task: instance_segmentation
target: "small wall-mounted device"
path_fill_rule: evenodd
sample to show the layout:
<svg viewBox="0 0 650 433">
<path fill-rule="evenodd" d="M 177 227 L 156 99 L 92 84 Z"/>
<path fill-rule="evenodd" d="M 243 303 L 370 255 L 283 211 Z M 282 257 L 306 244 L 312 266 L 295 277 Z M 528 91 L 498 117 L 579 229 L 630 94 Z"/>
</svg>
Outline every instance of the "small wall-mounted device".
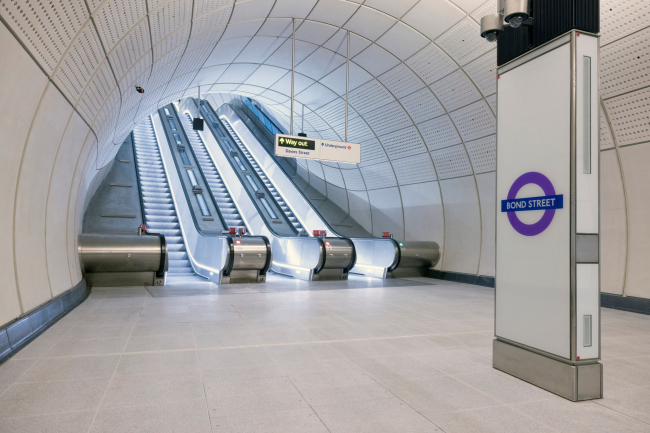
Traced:
<svg viewBox="0 0 650 433">
<path fill-rule="evenodd" d="M 144 93 L 144 89 L 143 88 L 139 86 L 135 86 L 136 91 L 139 93 Z"/>
</svg>

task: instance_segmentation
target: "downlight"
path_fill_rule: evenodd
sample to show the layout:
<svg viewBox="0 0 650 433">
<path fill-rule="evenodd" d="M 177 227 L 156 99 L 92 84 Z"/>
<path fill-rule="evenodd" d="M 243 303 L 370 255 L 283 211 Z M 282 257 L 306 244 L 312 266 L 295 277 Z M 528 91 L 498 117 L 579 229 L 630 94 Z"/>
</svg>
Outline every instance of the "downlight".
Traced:
<svg viewBox="0 0 650 433">
<path fill-rule="evenodd" d="M 529 17 L 529 0 L 506 0 L 504 12 L 505 21 L 513 28 L 517 28 L 521 26 Z"/>
<path fill-rule="evenodd" d="M 496 42 L 498 38 L 503 32 L 503 18 L 501 14 L 497 13 L 484 16 L 481 19 L 481 37 L 485 38 L 489 42 Z"/>
</svg>

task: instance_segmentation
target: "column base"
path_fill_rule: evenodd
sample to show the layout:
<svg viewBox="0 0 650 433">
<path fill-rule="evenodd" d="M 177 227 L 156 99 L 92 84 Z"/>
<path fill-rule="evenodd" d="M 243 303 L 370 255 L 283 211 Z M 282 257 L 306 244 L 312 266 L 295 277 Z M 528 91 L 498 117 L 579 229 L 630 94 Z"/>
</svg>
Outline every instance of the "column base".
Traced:
<svg viewBox="0 0 650 433">
<path fill-rule="evenodd" d="M 554 359 L 496 339 L 493 343 L 493 367 L 504 372 L 572 401 L 582 401 L 602 398 L 602 365 L 596 360 L 591 363 L 582 363 L 577 366 Z"/>
</svg>

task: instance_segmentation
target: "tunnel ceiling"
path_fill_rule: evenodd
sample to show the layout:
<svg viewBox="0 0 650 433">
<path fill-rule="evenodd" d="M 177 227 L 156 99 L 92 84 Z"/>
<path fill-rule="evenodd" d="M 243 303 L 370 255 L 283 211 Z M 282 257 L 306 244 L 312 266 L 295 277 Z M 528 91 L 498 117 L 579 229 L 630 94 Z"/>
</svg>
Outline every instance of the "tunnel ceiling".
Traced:
<svg viewBox="0 0 650 433">
<path fill-rule="evenodd" d="M 196 91 L 246 95 L 289 116 L 292 18 L 296 18 L 296 129 L 301 129 L 303 106 L 306 133 L 340 141 L 344 138 L 346 30 L 351 32 L 350 103 L 349 140 L 362 143 L 361 165 L 302 163 L 309 171 L 332 184 L 351 190 L 372 190 L 487 173 L 495 170 L 496 122 L 495 46 L 478 37 L 480 17 L 496 10 L 496 0 L 352 0 L 127 0 L 1 1 L 1 18 L 96 135 L 100 166 L 107 164 L 115 155 L 117 148 L 139 119 L 172 100 L 197 95 Z M 647 38 L 649 2 L 602 0 L 603 105 L 601 147 L 613 147 L 615 139 L 624 144 L 649 139 L 642 114 L 629 116 L 630 106 L 647 104 L 647 91 L 624 96 L 648 76 L 628 71 L 643 69 L 647 58 L 621 63 L 618 58 Z M 637 31 L 636 42 L 617 46 L 617 41 Z M 133 90 L 136 84 L 146 89 L 142 95 Z"/>
</svg>

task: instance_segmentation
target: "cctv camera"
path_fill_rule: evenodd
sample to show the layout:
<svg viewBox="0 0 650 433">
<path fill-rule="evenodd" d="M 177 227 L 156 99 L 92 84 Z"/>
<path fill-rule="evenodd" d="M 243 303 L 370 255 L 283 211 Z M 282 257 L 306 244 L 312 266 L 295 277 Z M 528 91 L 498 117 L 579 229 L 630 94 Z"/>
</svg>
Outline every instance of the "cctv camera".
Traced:
<svg viewBox="0 0 650 433">
<path fill-rule="evenodd" d="M 506 0 L 504 12 L 505 21 L 513 28 L 517 28 L 521 26 L 529 17 L 529 0 Z"/>
<path fill-rule="evenodd" d="M 481 19 L 481 37 L 483 37 L 489 42 L 495 42 L 498 38 L 503 32 L 503 19 L 501 14 L 497 13 L 484 16 Z"/>
<path fill-rule="evenodd" d="M 144 93 L 144 89 L 142 87 L 138 86 L 135 87 L 135 88 L 138 93 Z"/>
</svg>

